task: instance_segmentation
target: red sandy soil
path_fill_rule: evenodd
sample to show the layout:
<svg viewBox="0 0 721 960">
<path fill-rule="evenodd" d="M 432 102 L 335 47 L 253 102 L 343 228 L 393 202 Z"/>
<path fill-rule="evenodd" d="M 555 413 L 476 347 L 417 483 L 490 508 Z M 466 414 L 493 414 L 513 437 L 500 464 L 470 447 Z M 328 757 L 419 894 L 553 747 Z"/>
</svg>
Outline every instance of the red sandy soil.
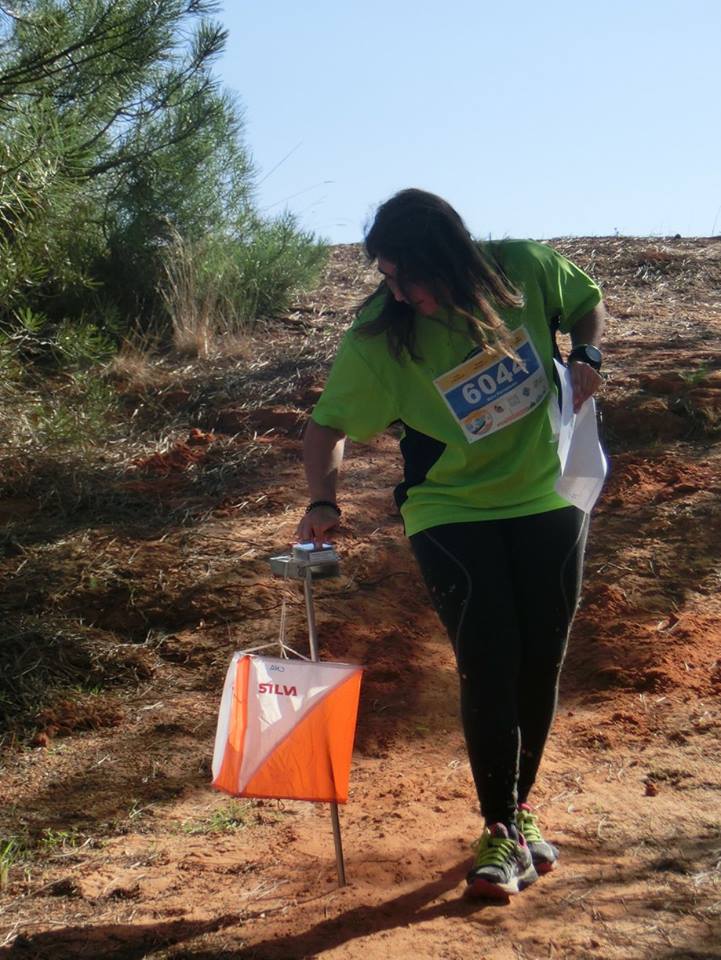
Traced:
<svg viewBox="0 0 721 960">
<path fill-rule="evenodd" d="M 298 426 L 321 382 L 305 383 L 294 403 L 259 406 L 255 431 L 271 444 L 251 496 L 207 514 L 193 532 L 120 543 L 107 530 L 93 533 L 93 550 L 130 556 L 139 585 L 151 574 L 159 583 L 203 553 L 208 569 L 182 594 L 143 650 L 149 669 L 136 688 L 97 700 L 62 702 L 41 717 L 35 743 L 6 753 L 0 799 L 30 829 L 49 829 L 69 835 L 27 872 L 14 868 L 0 908 L 0 956 L 23 958 L 162 958 L 286 960 L 297 958 L 486 960 L 697 960 L 721 957 L 720 662 L 721 416 L 721 242 L 606 239 L 562 242 L 560 246 L 604 281 L 612 315 L 606 346 L 608 378 L 601 404 L 612 471 L 592 522 L 584 593 L 563 678 L 559 711 L 534 798 L 546 831 L 562 850 L 559 868 L 506 904 L 469 902 L 461 894 L 480 820 L 457 717 L 456 679 L 449 645 L 428 604 L 395 514 L 391 494 L 399 469 L 395 440 L 388 435 L 369 446 L 350 445 L 344 476 L 344 522 L 336 543 L 342 562 L 341 577 L 318 584 L 316 609 L 323 658 L 362 662 L 365 672 L 349 803 L 340 811 L 348 884 L 338 887 L 328 807 L 297 802 L 231 801 L 209 789 L 209 763 L 223 673 L 233 649 L 271 642 L 278 634 L 281 603 L 287 601 L 289 643 L 302 648 L 306 637 L 302 597 L 297 588 L 271 579 L 266 557 L 289 544 L 305 497 L 300 477 Z M 179 439 L 171 455 L 137 464 L 136 483 L 149 482 L 212 452 L 211 433 Z M 329 280 L 349 300 L 363 293 L 356 249 L 336 249 Z M 108 597 L 88 605 L 88 621 L 103 624 L 129 613 Z M 318 309 L 301 314 L 300 337 L 331 322 Z"/>
</svg>

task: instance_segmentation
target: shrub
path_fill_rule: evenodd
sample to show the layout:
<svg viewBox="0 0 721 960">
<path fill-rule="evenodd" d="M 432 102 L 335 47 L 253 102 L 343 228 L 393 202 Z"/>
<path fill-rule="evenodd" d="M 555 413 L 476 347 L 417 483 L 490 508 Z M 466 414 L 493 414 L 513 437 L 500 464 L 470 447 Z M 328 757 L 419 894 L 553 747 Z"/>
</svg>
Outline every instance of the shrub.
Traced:
<svg viewBox="0 0 721 960">
<path fill-rule="evenodd" d="M 309 284 L 316 276 L 325 256 L 325 248 L 310 235 L 299 231 L 290 214 L 275 221 L 257 223 L 241 237 L 215 237 L 189 242 L 177 235 L 164 252 L 164 279 L 160 287 L 171 325 L 174 346 L 178 352 L 194 356 L 208 356 L 220 338 L 242 336 L 260 317 L 277 315 L 287 310 L 294 291 Z"/>
</svg>

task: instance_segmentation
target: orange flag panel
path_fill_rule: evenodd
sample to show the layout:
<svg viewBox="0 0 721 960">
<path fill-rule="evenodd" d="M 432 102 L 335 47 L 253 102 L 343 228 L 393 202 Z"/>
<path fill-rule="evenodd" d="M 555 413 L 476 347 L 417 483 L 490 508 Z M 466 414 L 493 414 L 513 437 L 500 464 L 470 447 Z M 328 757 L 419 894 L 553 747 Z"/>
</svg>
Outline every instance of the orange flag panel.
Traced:
<svg viewBox="0 0 721 960">
<path fill-rule="evenodd" d="M 213 787 L 236 796 L 270 797 L 343 803 L 347 801 L 349 775 L 358 705 L 362 668 L 355 665 L 258 657 L 236 653 L 233 658 L 226 679 L 220 708 L 213 763 Z"/>
</svg>

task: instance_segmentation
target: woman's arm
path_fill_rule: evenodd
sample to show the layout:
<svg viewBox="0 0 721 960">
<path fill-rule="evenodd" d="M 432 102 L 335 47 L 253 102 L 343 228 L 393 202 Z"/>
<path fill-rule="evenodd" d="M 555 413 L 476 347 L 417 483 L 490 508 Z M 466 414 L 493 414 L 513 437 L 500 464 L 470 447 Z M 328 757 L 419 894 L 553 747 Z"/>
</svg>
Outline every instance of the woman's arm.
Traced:
<svg viewBox="0 0 721 960">
<path fill-rule="evenodd" d="M 590 312 L 579 319 L 573 326 L 570 332 L 572 347 L 587 344 L 598 347 L 600 343 L 605 324 L 607 313 L 604 305 L 601 301 Z M 583 403 L 596 392 L 604 380 L 597 371 L 586 363 L 574 360 L 570 362 L 569 368 L 573 390 L 573 400 L 574 412 L 578 412 Z"/>
<path fill-rule="evenodd" d="M 341 431 L 320 425 L 310 419 L 307 424 L 304 436 L 303 456 L 310 502 L 325 501 L 336 503 L 337 483 L 344 452 L 345 436 Z M 320 545 L 329 532 L 339 523 L 339 515 L 332 507 L 322 506 L 315 508 L 304 515 L 298 526 L 297 535 L 300 542 L 313 542 Z"/>
</svg>

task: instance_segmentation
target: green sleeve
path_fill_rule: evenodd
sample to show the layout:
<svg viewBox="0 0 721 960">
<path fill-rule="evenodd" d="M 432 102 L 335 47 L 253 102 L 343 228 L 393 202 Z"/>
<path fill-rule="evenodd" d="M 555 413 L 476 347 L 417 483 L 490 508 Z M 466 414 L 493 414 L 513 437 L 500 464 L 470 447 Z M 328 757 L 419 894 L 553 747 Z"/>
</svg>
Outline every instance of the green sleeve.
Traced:
<svg viewBox="0 0 721 960">
<path fill-rule="evenodd" d="M 543 289 L 548 319 L 559 317 L 561 331 L 567 333 L 581 317 L 590 312 L 602 299 L 601 291 L 597 284 L 572 262 L 550 247 L 544 244 L 532 243 L 533 254 L 540 271 L 540 281 Z"/>
<path fill-rule="evenodd" d="M 322 395 L 312 413 L 312 419 L 320 425 L 330 427 L 341 431 L 354 440 L 363 442 L 384 431 L 399 415 L 395 398 L 385 385 L 372 358 L 373 353 L 381 354 L 387 349 L 384 342 L 375 341 L 368 357 L 358 341 L 358 336 L 352 329 L 346 335 L 336 356 Z"/>
</svg>

